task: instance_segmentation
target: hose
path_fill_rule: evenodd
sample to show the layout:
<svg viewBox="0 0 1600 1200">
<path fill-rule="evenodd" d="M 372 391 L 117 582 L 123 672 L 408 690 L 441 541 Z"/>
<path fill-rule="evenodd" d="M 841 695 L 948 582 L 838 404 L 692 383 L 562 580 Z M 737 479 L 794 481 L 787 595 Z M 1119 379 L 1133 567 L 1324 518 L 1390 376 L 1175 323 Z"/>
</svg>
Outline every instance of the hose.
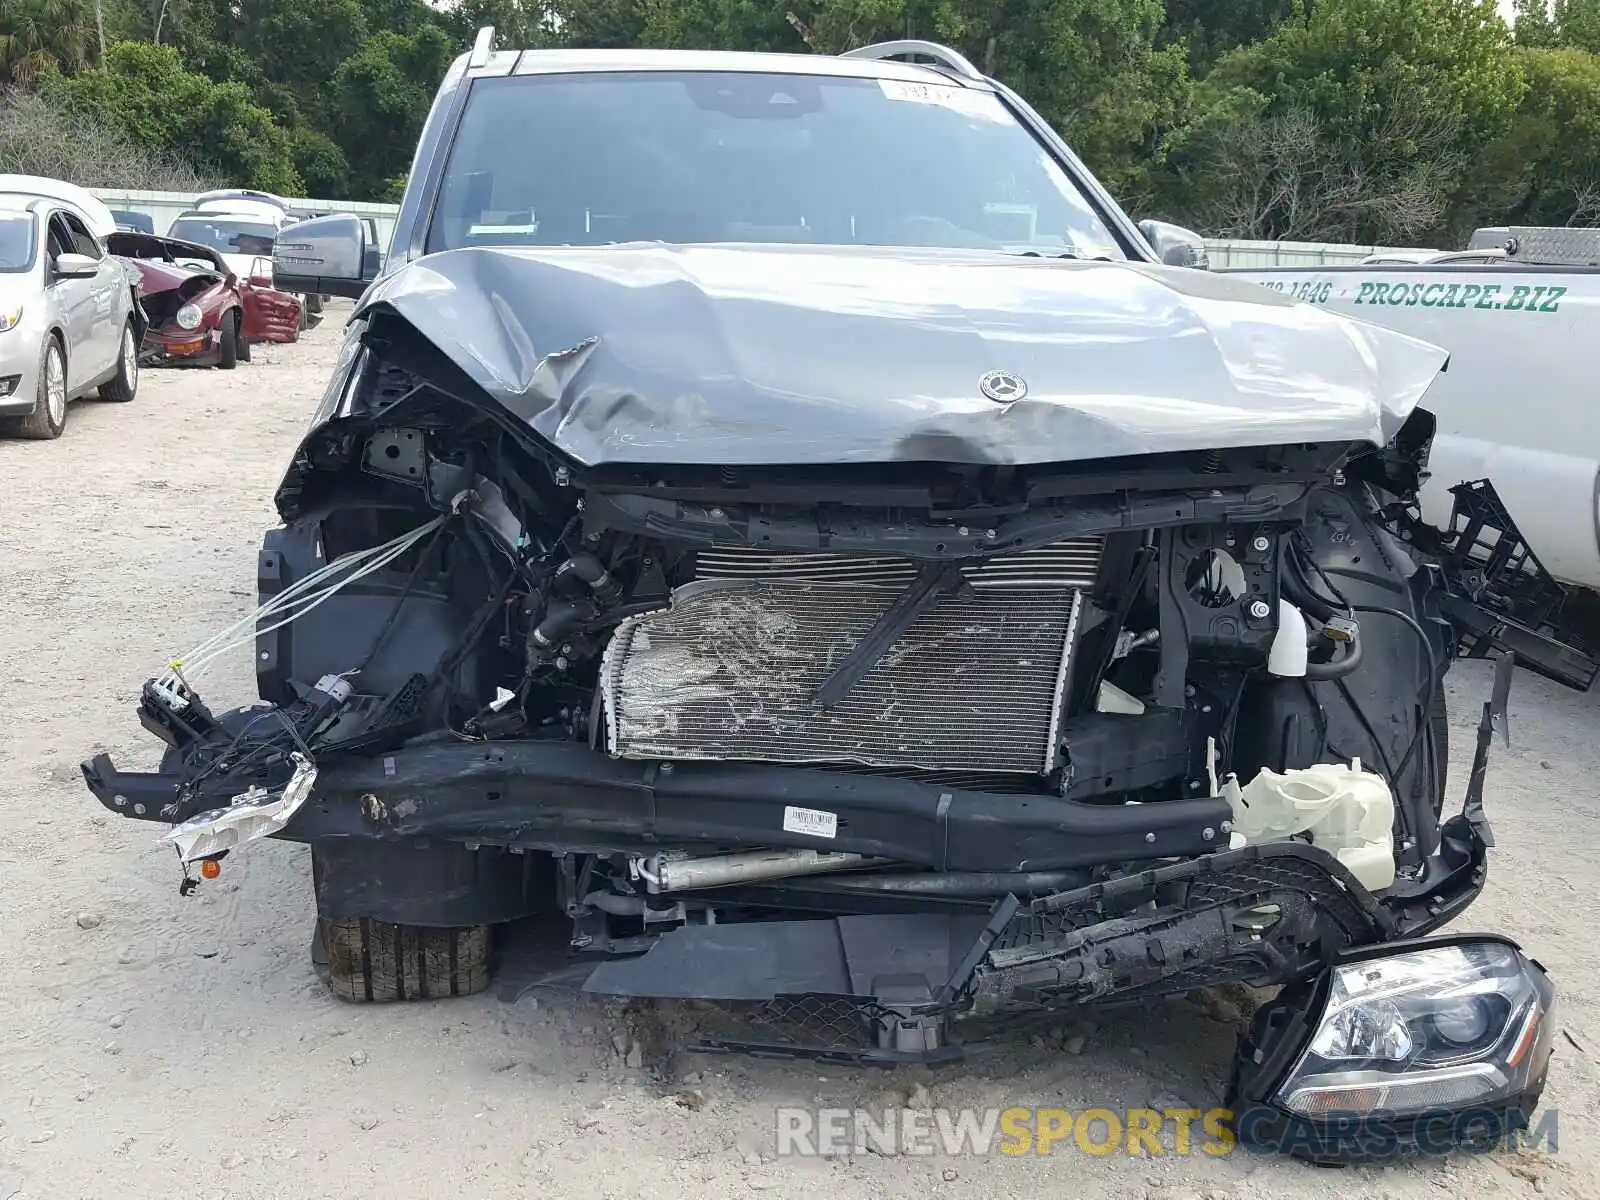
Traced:
<svg viewBox="0 0 1600 1200">
<path fill-rule="evenodd" d="M 1340 679 L 1354 672 L 1360 664 L 1363 655 L 1362 644 L 1358 635 L 1340 644 L 1347 647 L 1342 655 L 1323 663 L 1307 662 L 1304 678 L 1316 682 Z"/>
</svg>

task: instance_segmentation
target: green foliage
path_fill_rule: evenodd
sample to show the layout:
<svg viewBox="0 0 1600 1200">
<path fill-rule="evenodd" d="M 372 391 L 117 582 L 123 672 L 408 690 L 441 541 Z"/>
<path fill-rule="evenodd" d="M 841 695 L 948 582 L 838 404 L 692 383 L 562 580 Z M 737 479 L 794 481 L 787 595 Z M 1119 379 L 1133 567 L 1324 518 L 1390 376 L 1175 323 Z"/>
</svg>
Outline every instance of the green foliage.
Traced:
<svg viewBox="0 0 1600 1200">
<path fill-rule="evenodd" d="M 331 137 L 305 126 L 299 126 L 289 130 L 289 145 L 294 168 L 304 182 L 306 194 L 317 198 L 340 199 L 349 198 L 350 176 L 350 164 L 342 149 Z"/>
<path fill-rule="evenodd" d="M 1516 39 L 1519 45 L 1531 48 L 1559 48 L 1580 49 L 1592 53 L 1600 53 L 1600 0 L 1516 0 Z"/>
<path fill-rule="evenodd" d="M 1528 86 L 1522 101 L 1505 132 L 1482 148 L 1471 179 L 1456 198 L 1452 232 L 1458 235 L 1483 224 L 1563 225 L 1600 223 L 1600 57 L 1578 49 L 1524 49 L 1517 53 Z"/>
<path fill-rule="evenodd" d="M 0 0 L 0 86 L 22 83 L 75 121 L 232 183 L 338 198 L 398 200 L 419 131 L 442 74 L 481 24 L 495 25 L 501 45 L 712 48 L 833 53 L 874 40 L 921 36 L 950 44 L 1026 97 L 1137 215 L 1163 215 L 1218 234 L 1451 244 L 1477 223 L 1600 221 L 1600 0 L 1515 0 L 1515 38 L 1497 16 L 1495 0 L 814 0 Z"/>
<path fill-rule="evenodd" d="M 109 47 L 104 64 L 69 77 L 54 74 L 45 81 L 46 93 L 123 131 L 135 143 L 153 148 L 192 148 L 190 158 L 210 166 L 229 180 L 288 194 L 298 194 L 304 185 L 292 161 L 288 136 L 274 121 L 270 112 L 254 103 L 249 87 L 237 82 L 219 83 L 185 69 L 175 48 L 139 42 L 124 42 Z"/>
<path fill-rule="evenodd" d="M 1315 0 L 1257 42 L 1223 54 L 1197 87 L 1193 120 L 1170 140 L 1171 195 L 1183 210 L 1208 214 L 1210 227 L 1252 237 L 1335 237 L 1358 242 L 1413 240 L 1437 231 L 1455 193 L 1466 184 L 1476 151 L 1508 130 L 1528 85 L 1493 0 Z"/>
<path fill-rule="evenodd" d="M 441 29 L 427 25 L 411 35 L 382 31 L 367 40 L 359 51 L 341 63 L 326 84 L 323 111 L 331 127 L 338 130 L 354 178 L 363 182 L 364 190 L 372 191 L 372 182 L 384 180 L 408 168 L 419 132 L 435 91 L 456 50 Z"/>
<path fill-rule="evenodd" d="M 83 69 L 95 59 L 98 48 L 93 6 L 90 0 L 6 0 L 0 8 L 0 86 L 29 83 L 42 73 L 52 69 L 71 72 Z"/>
</svg>

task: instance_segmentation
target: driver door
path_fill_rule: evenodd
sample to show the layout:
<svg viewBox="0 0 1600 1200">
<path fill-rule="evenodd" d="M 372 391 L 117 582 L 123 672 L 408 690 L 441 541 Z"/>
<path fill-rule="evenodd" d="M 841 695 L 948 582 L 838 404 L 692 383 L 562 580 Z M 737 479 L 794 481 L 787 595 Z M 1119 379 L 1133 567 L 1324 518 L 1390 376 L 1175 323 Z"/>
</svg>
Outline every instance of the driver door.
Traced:
<svg viewBox="0 0 1600 1200">
<path fill-rule="evenodd" d="M 124 321 L 120 295 L 127 286 L 126 277 L 118 261 L 107 253 L 99 240 L 82 220 L 72 213 L 61 214 L 77 252 L 98 262 L 97 274 L 91 279 L 80 281 L 87 285 L 92 295 L 93 317 L 89 333 L 92 361 L 85 364 L 91 377 L 99 377 L 115 369 L 121 348 Z"/>
<path fill-rule="evenodd" d="M 78 395 L 103 367 L 103 353 L 95 343 L 96 305 L 96 278 L 64 278 L 56 273 L 55 261 L 61 254 L 80 253 L 64 213 L 59 211 L 51 215 L 48 224 L 48 291 L 66 332 L 66 364 L 68 395 Z"/>
</svg>

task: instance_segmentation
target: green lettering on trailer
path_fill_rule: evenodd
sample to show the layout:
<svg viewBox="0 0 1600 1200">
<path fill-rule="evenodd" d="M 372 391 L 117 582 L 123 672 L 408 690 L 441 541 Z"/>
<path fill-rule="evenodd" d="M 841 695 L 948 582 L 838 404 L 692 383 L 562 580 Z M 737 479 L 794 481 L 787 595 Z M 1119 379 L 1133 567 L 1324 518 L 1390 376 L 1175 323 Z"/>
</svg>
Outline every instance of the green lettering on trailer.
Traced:
<svg viewBox="0 0 1600 1200">
<path fill-rule="evenodd" d="M 1463 308 L 1470 306 L 1472 301 L 1484 290 L 1481 284 L 1467 284 L 1462 289 L 1460 300 L 1453 307 Z"/>
<path fill-rule="evenodd" d="M 1365 304 L 1376 286 L 1373 282 L 1364 282 L 1360 284 L 1358 294 L 1355 300 L 1356 304 Z"/>
<path fill-rule="evenodd" d="M 1487 284 L 1482 286 L 1482 294 L 1475 307 L 1481 309 L 1495 309 L 1499 307 L 1499 303 L 1495 298 L 1501 290 L 1501 285 Z"/>
<path fill-rule="evenodd" d="M 1510 296 L 1503 306 L 1505 310 L 1516 310 L 1521 309 L 1529 297 L 1531 290 L 1529 285 L 1515 285 Z"/>
<path fill-rule="evenodd" d="M 1559 311 L 1559 301 L 1568 289 L 1563 286 L 1554 286 L 1548 289 L 1549 294 L 1539 308 L 1540 313 L 1554 313 Z"/>
</svg>

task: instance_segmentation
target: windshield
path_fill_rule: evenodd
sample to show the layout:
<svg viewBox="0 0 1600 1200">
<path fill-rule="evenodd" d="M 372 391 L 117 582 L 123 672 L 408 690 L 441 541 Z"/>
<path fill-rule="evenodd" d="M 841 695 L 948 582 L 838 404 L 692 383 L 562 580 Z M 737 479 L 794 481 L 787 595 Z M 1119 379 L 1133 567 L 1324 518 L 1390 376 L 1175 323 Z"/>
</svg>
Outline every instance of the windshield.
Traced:
<svg viewBox="0 0 1600 1200">
<path fill-rule="evenodd" d="M 450 154 L 427 245 L 430 251 L 482 244 L 587 245 L 634 241 L 678 243 L 751 242 L 978 248 L 1123 259 L 1116 239 L 1062 169 L 988 90 L 890 80 L 781 74 L 640 72 L 567 74 L 480 81 L 474 84 Z"/>
<path fill-rule="evenodd" d="M 276 231 L 272 225 L 227 218 L 195 217 L 180 217 L 171 224 L 167 236 L 174 239 L 193 242 L 209 246 L 223 253 L 262 255 L 272 255 Z"/>
<path fill-rule="evenodd" d="M 28 270 L 32 265 L 34 253 L 34 216 L 28 213 L 0 213 L 0 272 L 19 272 Z"/>
</svg>

